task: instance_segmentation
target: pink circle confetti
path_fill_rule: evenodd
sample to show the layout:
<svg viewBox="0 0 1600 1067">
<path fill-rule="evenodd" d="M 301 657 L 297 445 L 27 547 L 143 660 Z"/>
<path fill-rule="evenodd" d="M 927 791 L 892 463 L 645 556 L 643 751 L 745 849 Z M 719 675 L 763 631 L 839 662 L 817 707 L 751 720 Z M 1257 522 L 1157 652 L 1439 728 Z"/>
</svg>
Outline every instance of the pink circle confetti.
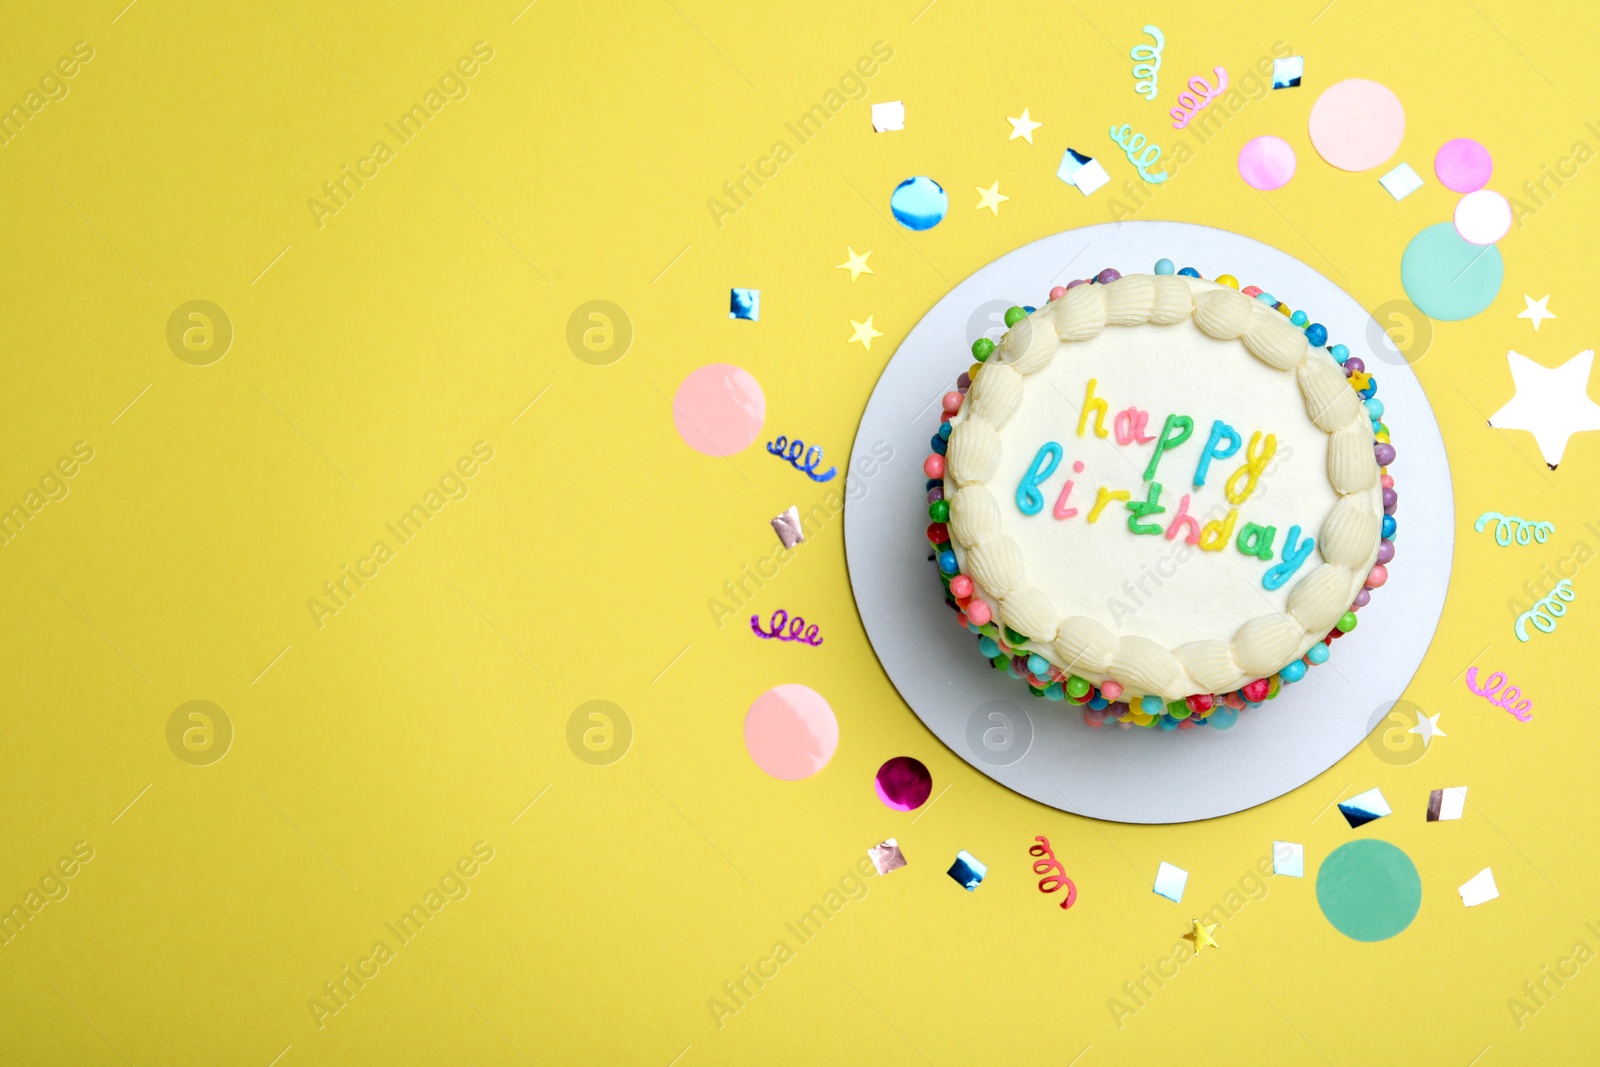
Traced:
<svg viewBox="0 0 1600 1067">
<path fill-rule="evenodd" d="M 1288 182 L 1296 170 L 1296 156 L 1292 146 L 1282 139 L 1274 136 L 1260 136 L 1246 143 L 1240 151 L 1237 164 L 1240 175 L 1247 184 L 1258 190 L 1272 190 L 1280 188 Z"/>
<path fill-rule="evenodd" d="M 766 773 L 778 779 L 793 781 L 810 777 L 825 767 L 837 750 L 839 727 L 834 712 L 822 696 L 806 686 L 786 683 L 766 691 L 749 707 L 744 724 L 745 743 L 753 761 Z"/>
<path fill-rule="evenodd" d="M 1491 177 L 1493 168 L 1490 152 L 1481 143 L 1469 138 L 1458 138 L 1448 142 L 1439 149 L 1434 161 L 1435 174 L 1443 185 L 1455 192 L 1470 193 L 1483 188 Z"/>
<path fill-rule="evenodd" d="M 1513 213 L 1507 200 L 1501 194 L 1484 189 L 1464 195 L 1458 203 L 1454 213 L 1454 223 L 1457 233 L 1466 241 L 1475 245 L 1492 245 L 1508 233 L 1513 219 Z"/>
<path fill-rule="evenodd" d="M 1311 110 L 1309 121 L 1309 135 L 1315 149 L 1330 164 L 1340 169 L 1353 172 L 1367 170 L 1377 166 L 1393 155 L 1400 145 L 1405 131 L 1404 109 L 1398 97 L 1384 85 L 1365 79 L 1348 79 L 1335 84 L 1321 94 Z"/>
<path fill-rule="evenodd" d="M 898 811 L 911 811 L 923 806 L 931 793 L 932 784 L 930 771 L 922 762 L 912 757 L 902 756 L 887 760 L 878 770 L 875 781 L 875 787 L 879 798 L 887 807 Z"/>
<path fill-rule="evenodd" d="M 709 456 L 727 456 L 743 450 L 759 437 L 765 416 L 765 399 L 759 383 L 745 369 L 729 364 L 711 364 L 699 368 L 686 377 L 679 387 L 673 401 L 673 419 L 678 433 L 691 448 Z"/>
</svg>

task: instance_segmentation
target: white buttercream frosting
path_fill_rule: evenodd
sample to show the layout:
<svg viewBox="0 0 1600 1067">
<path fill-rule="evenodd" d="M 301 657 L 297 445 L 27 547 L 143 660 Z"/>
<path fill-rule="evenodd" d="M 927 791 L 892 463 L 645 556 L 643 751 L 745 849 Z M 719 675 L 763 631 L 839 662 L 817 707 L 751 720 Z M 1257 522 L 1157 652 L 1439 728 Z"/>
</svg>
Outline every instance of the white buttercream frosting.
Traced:
<svg viewBox="0 0 1600 1067">
<path fill-rule="evenodd" d="M 1336 364 L 1275 310 L 1230 288 L 1182 276 L 1131 275 L 1106 285 L 1078 285 L 1013 327 L 977 376 L 954 423 L 946 458 L 951 537 L 959 562 L 1001 623 L 1031 638 L 1022 648 L 1095 683 L 1115 679 L 1132 696 L 1153 694 L 1166 699 L 1229 691 L 1280 669 L 1320 641 L 1359 591 L 1376 558 L 1382 514 L 1381 489 L 1367 414 Z M 1117 444 L 1116 417 L 1132 407 L 1148 413 L 1142 436 L 1159 440 L 1169 414 L 1193 418 L 1190 438 L 1161 455 L 1155 474 L 1164 511 L 1145 520 L 1167 529 L 1188 495 L 1187 513 L 1202 524 L 1238 511 L 1220 551 L 1203 551 L 1176 537 L 1133 533 L 1123 501 L 1110 500 L 1092 525 L 1087 521 L 1101 486 L 1145 500 L 1155 440 Z M 1256 433 L 1277 443 L 1249 496 L 1235 505 L 1225 494 Z M 1017 504 L 1017 491 L 1047 441 L 1061 446 L 1061 461 L 1036 487 L 1043 508 L 1029 515 Z M 1212 461 L 1201 488 L 1191 484 L 1215 419 L 1229 424 L 1245 442 L 1233 456 Z M 1291 526 L 1316 545 L 1286 583 L 1271 591 L 1262 584 L 1267 569 L 1280 563 Z M 1248 522 L 1275 529 L 1270 562 L 1244 553 L 1235 543 Z M 1104 439 L 1096 435 L 1092 413 L 1082 437 L 1077 432 L 1090 378 L 1097 398 L 1107 401 Z M 1075 483 L 1064 504 L 1078 514 L 1062 520 L 1052 514 L 1068 479 Z"/>
</svg>

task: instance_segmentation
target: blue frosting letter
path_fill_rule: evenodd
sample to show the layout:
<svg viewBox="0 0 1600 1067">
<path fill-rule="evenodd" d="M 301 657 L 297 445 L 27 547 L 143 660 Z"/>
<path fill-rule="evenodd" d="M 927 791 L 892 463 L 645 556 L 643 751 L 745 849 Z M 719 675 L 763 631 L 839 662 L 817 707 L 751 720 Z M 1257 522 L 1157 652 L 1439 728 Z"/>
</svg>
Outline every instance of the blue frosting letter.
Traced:
<svg viewBox="0 0 1600 1067">
<path fill-rule="evenodd" d="M 1232 427 L 1220 420 L 1214 421 L 1194 474 L 1193 484 L 1196 488 L 1204 486 L 1209 466 L 1213 459 L 1227 459 L 1236 453 L 1242 445 L 1242 438 Z M 1226 437 L 1228 444 L 1220 449 L 1218 445 Z"/>
<path fill-rule="evenodd" d="M 1040 512 L 1044 505 L 1044 500 L 1038 489 L 1039 484 L 1055 471 L 1061 460 L 1063 452 L 1059 443 L 1051 441 L 1040 447 L 1028 471 L 1017 487 L 1015 498 L 1018 507 L 1025 515 L 1034 515 Z"/>
<path fill-rule="evenodd" d="M 1311 552 L 1315 544 L 1314 539 L 1308 537 L 1301 542 L 1301 527 L 1296 525 L 1289 528 L 1284 545 L 1281 550 L 1282 562 L 1268 569 L 1263 578 L 1263 586 L 1268 590 L 1275 590 L 1281 587 L 1303 563 Z"/>
</svg>

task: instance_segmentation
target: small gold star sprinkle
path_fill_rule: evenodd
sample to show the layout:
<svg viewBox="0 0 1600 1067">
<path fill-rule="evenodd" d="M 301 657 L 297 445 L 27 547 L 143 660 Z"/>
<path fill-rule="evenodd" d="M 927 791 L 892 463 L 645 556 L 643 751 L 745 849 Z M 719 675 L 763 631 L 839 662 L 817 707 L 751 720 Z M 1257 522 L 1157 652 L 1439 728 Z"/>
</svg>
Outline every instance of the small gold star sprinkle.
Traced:
<svg viewBox="0 0 1600 1067">
<path fill-rule="evenodd" d="M 1218 924 L 1202 924 L 1198 918 L 1193 918 L 1191 932 L 1182 935 L 1183 938 L 1190 940 L 1194 943 L 1196 954 L 1204 947 L 1221 948 L 1211 936 Z"/>
</svg>

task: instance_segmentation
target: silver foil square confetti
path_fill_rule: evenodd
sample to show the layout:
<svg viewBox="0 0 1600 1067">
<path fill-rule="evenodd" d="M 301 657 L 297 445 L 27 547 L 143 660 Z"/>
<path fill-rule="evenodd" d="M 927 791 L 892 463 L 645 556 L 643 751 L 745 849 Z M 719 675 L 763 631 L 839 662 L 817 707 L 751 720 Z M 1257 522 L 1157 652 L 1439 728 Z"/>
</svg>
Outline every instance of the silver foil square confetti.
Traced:
<svg viewBox="0 0 1600 1067">
<path fill-rule="evenodd" d="M 783 513 L 771 519 L 771 524 L 784 548 L 789 549 L 805 540 L 797 506 L 791 506 Z"/>
<path fill-rule="evenodd" d="M 1468 787 L 1451 787 L 1431 791 L 1427 812 L 1427 821 L 1431 822 L 1462 819 Z"/>
<path fill-rule="evenodd" d="M 954 863 L 948 871 L 949 876 L 969 892 L 973 891 L 982 883 L 988 867 L 965 850 L 960 850 Z"/>
<path fill-rule="evenodd" d="M 880 876 L 906 866 L 907 862 L 894 837 L 868 849 L 868 856 Z"/>
<path fill-rule="evenodd" d="M 1348 800 L 1340 802 L 1338 806 L 1351 828 L 1356 828 L 1382 817 L 1391 814 L 1391 809 L 1380 789 L 1374 788 Z"/>
</svg>

